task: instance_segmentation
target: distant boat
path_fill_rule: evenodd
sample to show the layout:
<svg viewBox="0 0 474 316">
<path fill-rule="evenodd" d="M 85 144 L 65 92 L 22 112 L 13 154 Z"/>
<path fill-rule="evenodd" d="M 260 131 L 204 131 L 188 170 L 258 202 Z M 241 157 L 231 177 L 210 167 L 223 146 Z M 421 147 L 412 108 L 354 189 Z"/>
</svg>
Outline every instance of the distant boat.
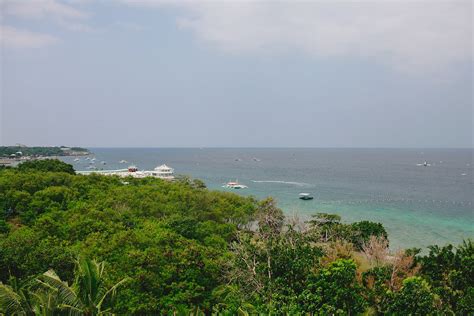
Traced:
<svg viewBox="0 0 474 316">
<path fill-rule="evenodd" d="M 299 195 L 299 199 L 304 200 L 312 200 L 313 198 L 310 193 L 300 193 Z"/>
<path fill-rule="evenodd" d="M 76 162 L 80 160 L 79 158 L 75 158 L 74 161 Z"/>
<path fill-rule="evenodd" d="M 125 160 L 121 160 L 118 162 L 122 164 L 123 163 L 127 163 L 129 162 Z"/>
<path fill-rule="evenodd" d="M 247 186 L 240 184 L 239 184 L 237 180 L 234 182 L 229 182 L 222 187 L 226 188 L 237 189 L 241 189 L 248 188 Z"/>
<path fill-rule="evenodd" d="M 426 161 L 423 162 L 425 163 L 420 164 L 422 163 L 417 164 L 417 166 L 422 166 L 427 167 L 432 165 Z"/>
<path fill-rule="evenodd" d="M 255 157 L 252 159 L 257 162 L 260 162 L 262 160 Z"/>
</svg>

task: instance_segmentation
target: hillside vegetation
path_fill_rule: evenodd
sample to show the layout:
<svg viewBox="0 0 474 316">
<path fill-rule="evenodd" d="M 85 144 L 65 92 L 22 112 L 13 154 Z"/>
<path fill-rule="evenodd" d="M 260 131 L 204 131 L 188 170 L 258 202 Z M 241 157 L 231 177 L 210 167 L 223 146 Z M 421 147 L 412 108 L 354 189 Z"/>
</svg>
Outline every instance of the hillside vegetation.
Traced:
<svg viewBox="0 0 474 316">
<path fill-rule="evenodd" d="M 79 147 L 63 147 L 65 146 L 57 147 L 37 147 L 15 146 L 0 146 L 0 157 L 11 157 L 12 155 L 17 156 L 39 157 L 40 156 L 46 157 L 51 156 L 58 156 L 81 155 L 85 155 L 90 153 L 87 149 Z"/>
<path fill-rule="evenodd" d="M 474 243 L 469 240 L 458 246 L 430 247 L 428 255 L 420 256 L 418 248 L 389 253 L 387 233 L 381 224 L 365 221 L 345 225 L 338 215 L 315 213 L 311 221 L 305 223 L 297 218 L 287 218 L 271 198 L 262 201 L 225 192 L 209 191 L 201 181 L 184 178 L 174 183 L 152 178 L 122 178 L 92 174 L 87 176 L 73 174 L 71 166 L 55 160 L 32 161 L 22 167 L 0 169 L 0 312 L 9 315 L 105 315 L 114 313 L 132 315 L 197 315 L 204 314 L 347 315 L 364 314 L 421 315 L 438 314 L 465 315 L 474 314 Z"/>
</svg>

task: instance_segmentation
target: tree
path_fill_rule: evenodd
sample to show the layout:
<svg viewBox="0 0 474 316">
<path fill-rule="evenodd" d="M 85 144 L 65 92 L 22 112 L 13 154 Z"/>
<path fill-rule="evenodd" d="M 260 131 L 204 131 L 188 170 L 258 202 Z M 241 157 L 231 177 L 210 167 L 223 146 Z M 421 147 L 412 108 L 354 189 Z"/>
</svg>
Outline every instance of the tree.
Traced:
<svg viewBox="0 0 474 316">
<path fill-rule="evenodd" d="M 378 238 L 382 238 L 388 241 L 388 237 L 388 235 L 385 229 L 381 223 L 377 223 L 368 221 L 360 221 L 350 225 L 351 232 L 351 241 L 358 250 L 362 250 L 364 245 L 369 242 L 371 236 L 374 236 Z M 388 243 L 387 241 L 387 247 Z"/>
<path fill-rule="evenodd" d="M 311 230 L 318 238 L 320 240 L 324 242 L 333 241 L 338 240 L 341 236 L 341 231 L 344 225 L 340 223 L 341 218 L 338 214 L 318 213 L 312 216 L 312 220 L 308 222 L 310 225 Z"/>
<path fill-rule="evenodd" d="M 31 160 L 23 162 L 18 165 L 18 169 L 22 171 L 33 170 L 47 172 L 63 172 L 71 174 L 75 174 L 73 166 L 69 164 L 63 162 L 57 159 L 45 159 L 43 160 Z"/>
<path fill-rule="evenodd" d="M 433 246 L 429 247 L 430 251 L 428 255 L 417 258 L 421 266 L 420 274 L 432 284 L 434 292 L 438 294 L 442 301 L 444 307 L 457 314 L 470 314 L 474 313 L 474 300 L 470 299 L 474 296 L 474 243 L 471 239 L 463 242 L 457 249 L 451 245 L 443 246 L 445 247 Z"/>
<path fill-rule="evenodd" d="M 117 288 L 127 281 L 127 277 L 107 288 L 104 268 L 106 267 L 104 262 L 99 263 L 95 261 L 87 259 L 78 259 L 76 263 L 75 279 L 73 284 L 70 287 L 67 282 L 62 281 L 57 274 L 53 270 L 49 270 L 35 279 L 35 282 L 19 287 L 14 281 L 12 286 L 0 283 L 0 312 L 4 312 L 8 315 L 52 315 L 65 311 L 72 315 L 107 315 L 111 313 Z"/>
<path fill-rule="evenodd" d="M 110 287 L 106 286 L 105 272 L 104 270 L 105 266 L 104 262 L 99 263 L 93 260 L 85 259 L 78 259 L 77 263 L 74 283 L 70 286 L 65 282 L 61 280 L 53 270 L 49 270 L 37 279 L 41 287 L 47 291 L 54 291 L 57 295 L 61 303 L 59 307 L 72 313 L 79 313 L 83 315 L 100 315 L 109 313 L 113 305 L 113 301 L 115 297 L 117 288 L 128 280 L 127 278 L 121 280 Z"/>
<path fill-rule="evenodd" d="M 269 239 L 276 236 L 280 234 L 284 221 L 284 216 L 282 210 L 277 207 L 274 198 L 268 198 L 258 203 L 258 208 L 256 212 L 256 217 L 258 225 L 259 230 L 259 234 L 265 239 Z"/>
<path fill-rule="evenodd" d="M 356 279 L 356 266 L 353 260 L 338 259 L 309 278 L 306 290 L 302 293 L 301 297 L 305 311 L 309 313 L 336 314 L 355 314 L 360 313 L 365 310 L 366 303 L 362 294 L 363 289 L 358 283 Z"/>
<path fill-rule="evenodd" d="M 436 310 L 435 302 L 438 298 L 433 294 L 429 285 L 426 281 L 420 277 L 409 277 L 403 281 L 403 285 L 400 291 L 392 294 L 392 299 L 388 301 L 387 313 L 398 315 L 428 315 L 433 314 Z"/>
<path fill-rule="evenodd" d="M 5 313 L 5 315 L 29 315 L 34 314 L 34 310 L 38 309 L 35 305 L 33 298 L 30 294 L 31 294 L 28 289 L 28 284 L 19 285 L 16 278 L 11 277 L 9 281 L 10 285 L 0 282 L 0 314 Z"/>
<path fill-rule="evenodd" d="M 379 238 L 373 235 L 372 235 L 366 243 L 362 247 L 363 252 L 368 259 L 371 264 L 377 266 L 386 263 L 389 252 L 388 245 L 388 241 L 384 238 Z"/>
<path fill-rule="evenodd" d="M 9 232 L 10 231 L 10 227 L 8 223 L 3 219 L 0 219 L 0 234 L 5 234 Z"/>
</svg>

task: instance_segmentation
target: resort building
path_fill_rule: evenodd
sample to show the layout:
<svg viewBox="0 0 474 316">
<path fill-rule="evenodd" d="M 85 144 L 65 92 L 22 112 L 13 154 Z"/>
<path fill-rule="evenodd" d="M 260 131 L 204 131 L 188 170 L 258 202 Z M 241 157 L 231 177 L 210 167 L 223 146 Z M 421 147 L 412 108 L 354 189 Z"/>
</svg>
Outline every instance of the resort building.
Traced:
<svg viewBox="0 0 474 316">
<path fill-rule="evenodd" d="M 174 169 L 169 167 L 165 164 L 164 164 L 157 167 L 152 171 L 151 172 L 151 176 L 160 178 L 165 179 L 173 179 L 174 177 Z M 149 171 L 146 172 L 149 173 Z"/>
<path fill-rule="evenodd" d="M 105 175 L 116 175 L 122 177 L 126 177 L 130 176 L 136 178 L 140 178 L 151 177 L 163 179 L 168 180 L 174 180 L 174 169 L 164 164 L 157 167 L 152 170 L 139 170 L 136 166 L 132 165 L 126 169 L 114 170 L 99 170 L 83 171 L 79 171 L 76 173 L 84 174 L 97 173 Z"/>
</svg>

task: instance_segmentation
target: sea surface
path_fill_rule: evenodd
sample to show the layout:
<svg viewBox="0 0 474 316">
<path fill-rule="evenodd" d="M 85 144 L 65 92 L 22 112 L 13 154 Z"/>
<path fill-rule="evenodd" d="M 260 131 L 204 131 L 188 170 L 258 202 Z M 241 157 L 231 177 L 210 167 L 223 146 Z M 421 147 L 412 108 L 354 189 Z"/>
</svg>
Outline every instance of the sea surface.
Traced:
<svg viewBox="0 0 474 316">
<path fill-rule="evenodd" d="M 424 247 L 434 244 L 459 243 L 464 239 L 474 239 L 474 212 L 473 149 L 328 149 L 286 148 L 90 148 L 96 160 L 95 165 L 99 168 L 115 170 L 124 168 L 133 163 L 141 170 L 151 170 L 158 165 L 165 163 L 175 169 L 175 173 L 202 179 L 211 190 L 230 190 L 238 194 L 254 196 L 258 198 L 274 197 L 284 212 L 290 215 L 297 214 L 302 220 L 318 212 L 335 213 L 341 215 L 344 222 L 367 220 L 383 223 L 389 234 L 391 248 Z M 63 157 L 64 161 L 73 164 L 76 170 L 86 170 L 90 163 L 82 157 L 76 162 L 73 157 Z M 221 186 L 230 180 L 237 180 L 249 188 L 240 190 L 225 189 Z M 297 199 L 300 192 L 312 193 L 314 200 L 304 201 Z M 422 166 L 425 160 L 430 166 Z M 128 164 L 118 162 L 125 159 Z"/>
</svg>

